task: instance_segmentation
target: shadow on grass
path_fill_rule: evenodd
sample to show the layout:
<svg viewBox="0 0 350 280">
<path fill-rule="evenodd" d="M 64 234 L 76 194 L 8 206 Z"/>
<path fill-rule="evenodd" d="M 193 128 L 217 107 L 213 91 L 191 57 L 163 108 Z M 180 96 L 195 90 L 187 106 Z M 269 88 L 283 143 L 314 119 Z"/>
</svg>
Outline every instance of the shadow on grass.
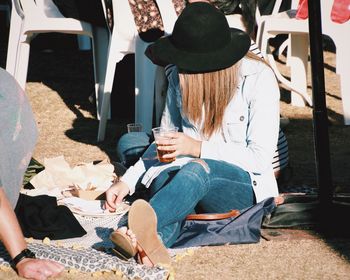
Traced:
<svg viewBox="0 0 350 280">
<path fill-rule="evenodd" d="M 117 141 L 122 134 L 126 132 L 126 124 L 133 121 L 134 111 L 134 67 L 132 55 L 126 56 L 117 66 L 115 79 L 113 89 L 111 96 L 111 120 L 108 121 L 106 131 L 105 141 L 97 143 L 97 136 L 99 120 L 97 120 L 92 59 L 92 51 L 79 51 L 76 41 L 76 37 L 72 35 L 58 34 L 41 34 L 31 43 L 31 51 L 28 70 L 28 75 L 27 82 L 40 82 L 57 92 L 69 109 L 74 113 L 76 117 L 73 122 L 73 129 L 67 130 L 66 135 L 71 139 L 75 141 L 97 146 L 109 156 L 110 160 L 118 161 L 115 151 Z M 86 117 L 82 114 L 81 110 L 87 111 L 93 118 Z"/>
</svg>

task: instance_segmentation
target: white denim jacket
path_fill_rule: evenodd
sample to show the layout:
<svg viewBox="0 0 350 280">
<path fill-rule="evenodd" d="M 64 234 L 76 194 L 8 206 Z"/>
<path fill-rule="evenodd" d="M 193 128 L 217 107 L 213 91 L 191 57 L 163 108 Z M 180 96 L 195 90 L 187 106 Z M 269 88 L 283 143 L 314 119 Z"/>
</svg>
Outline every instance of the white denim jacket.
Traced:
<svg viewBox="0 0 350 280">
<path fill-rule="evenodd" d="M 178 73 L 175 66 L 167 67 L 166 73 L 169 84 L 167 94 L 166 106 L 163 113 L 161 125 L 176 125 L 186 134 L 198 140 L 202 140 L 201 153 L 201 158 L 208 159 L 222 160 L 239 166 L 250 174 L 252 186 L 254 190 L 257 202 L 269 197 L 278 196 L 278 189 L 271 162 L 274 154 L 278 138 L 279 126 L 279 101 L 280 97 L 279 88 L 273 72 L 267 65 L 262 62 L 243 57 L 240 68 L 240 78 L 235 96 L 229 104 L 225 112 L 222 130 L 214 134 L 208 139 L 203 139 L 200 134 L 200 126 L 193 125 L 181 112 L 182 102 Z M 134 191 L 136 183 L 142 175 L 146 176 L 152 165 L 154 172 L 156 161 L 150 160 L 155 154 L 155 148 L 152 144 L 143 157 L 133 166 L 128 169 L 121 180 L 129 185 L 131 195 Z M 179 166 L 187 160 L 179 158 Z"/>
</svg>

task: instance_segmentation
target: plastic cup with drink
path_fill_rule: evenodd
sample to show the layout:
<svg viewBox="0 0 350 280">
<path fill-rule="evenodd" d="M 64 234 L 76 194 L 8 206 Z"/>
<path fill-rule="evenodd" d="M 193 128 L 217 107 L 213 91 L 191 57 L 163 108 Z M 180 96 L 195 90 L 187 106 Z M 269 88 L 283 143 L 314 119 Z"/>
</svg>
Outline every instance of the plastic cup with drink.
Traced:
<svg viewBox="0 0 350 280">
<path fill-rule="evenodd" d="M 178 131 L 178 127 L 157 127 L 152 129 L 153 134 L 156 142 L 164 140 L 169 140 L 172 138 L 172 134 L 177 132 Z M 169 154 L 175 152 L 172 150 L 162 150 L 158 149 L 158 147 L 162 146 L 166 146 L 166 144 L 157 144 L 157 152 L 158 159 L 160 162 L 167 163 L 171 162 L 175 160 L 175 157 L 171 158 L 164 158 L 164 154 Z"/>
</svg>

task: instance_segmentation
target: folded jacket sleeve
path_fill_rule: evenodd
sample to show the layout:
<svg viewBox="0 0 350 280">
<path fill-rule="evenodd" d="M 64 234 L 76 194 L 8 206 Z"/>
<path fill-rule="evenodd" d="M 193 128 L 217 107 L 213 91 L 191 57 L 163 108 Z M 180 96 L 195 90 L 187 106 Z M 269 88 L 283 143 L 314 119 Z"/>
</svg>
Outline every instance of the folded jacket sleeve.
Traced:
<svg viewBox="0 0 350 280">
<path fill-rule="evenodd" d="M 174 126 L 178 127 L 181 132 L 181 125 L 182 121 L 179 105 L 181 101 L 177 99 L 182 97 L 177 90 L 179 87 L 179 83 L 178 72 L 175 66 L 170 65 L 165 68 L 166 74 L 168 81 L 168 87 L 165 107 L 162 116 L 161 122 L 161 126 Z M 130 167 L 122 177 L 121 180 L 128 185 L 130 190 L 129 194 L 132 195 L 135 191 L 136 184 L 139 180 L 150 167 L 155 165 L 159 163 L 157 159 L 156 144 L 152 143 L 145 152 L 135 165 Z"/>
<path fill-rule="evenodd" d="M 158 163 L 155 143 L 153 142 L 147 149 L 139 160 L 133 166 L 129 167 L 127 171 L 125 173 L 121 178 L 120 180 L 128 185 L 129 189 L 129 194 L 131 195 L 135 192 L 135 188 L 137 183 L 143 174 L 152 166 Z"/>
</svg>

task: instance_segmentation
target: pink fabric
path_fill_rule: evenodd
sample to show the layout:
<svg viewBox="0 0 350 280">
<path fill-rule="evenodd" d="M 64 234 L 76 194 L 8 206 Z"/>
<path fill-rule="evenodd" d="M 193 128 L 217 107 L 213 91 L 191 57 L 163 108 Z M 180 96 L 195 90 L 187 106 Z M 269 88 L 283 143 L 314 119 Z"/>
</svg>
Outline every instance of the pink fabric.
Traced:
<svg viewBox="0 0 350 280">
<path fill-rule="evenodd" d="M 333 22 L 340 23 L 344 23 L 350 19 L 350 0 L 334 0 L 331 13 L 331 19 Z"/>
<path fill-rule="evenodd" d="M 343 23 L 349 20 L 350 18 L 350 0 L 334 0 L 331 12 L 331 20 L 334 22 L 339 23 Z M 307 19 L 308 17 L 308 0 L 299 0 L 299 2 L 295 19 Z M 331 1 L 329 0 L 323 0 L 326 1 Z"/>
<path fill-rule="evenodd" d="M 299 0 L 299 2 L 296 15 L 295 18 L 298 19 L 307 19 L 308 17 L 308 0 Z M 328 1 L 330 0 L 325 0 Z"/>
</svg>

